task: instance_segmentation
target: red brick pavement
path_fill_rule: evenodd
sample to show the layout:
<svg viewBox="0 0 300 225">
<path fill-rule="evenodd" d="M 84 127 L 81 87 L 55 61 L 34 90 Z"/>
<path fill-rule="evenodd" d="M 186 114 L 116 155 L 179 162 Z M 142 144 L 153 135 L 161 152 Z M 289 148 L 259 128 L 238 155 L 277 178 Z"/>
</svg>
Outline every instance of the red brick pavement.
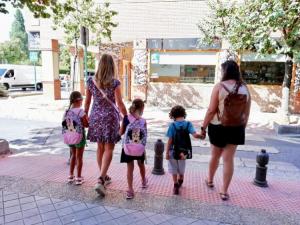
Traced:
<svg viewBox="0 0 300 225">
<path fill-rule="evenodd" d="M 231 198 L 228 202 L 224 203 L 220 200 L 218 193 L 221 182 L 221 177 L 217 176 L 215 181 L 216 189 L 212 190 L 208 189 L 204 183 L 206 171 L 192 170 L 186 172 L 185 182 L 181 191 L 181 198 L 187 199 L 198 200 L 202 202 L 213 204 L 227 204 L 247 208 L 264 209 L 268 211 L 285 213 L 290 214 L 300 214 L 300 183 L 292 182 L 284 182 L 277 180 L 269 180 L 270 185 L 269 188 L 260 188 L 251 184 L 253 177 L 246 177 L 236 172 L 233 179 L 230 190 Z M 0 159 L 0 175 L 5 175 L 26 178 L 63 183 L 65 182 L 68 175 L 68 167 L 66 164 L 66 159 L 60 156 L 11 156 Z M 146 193 L 158 196 L 172 196 L 172 190 L 173 184 L 169 175 L 156 176 L 151 174 L 151 167 L 147 166 L 147 175 L 149 179 L 149 187 L 143 190 L 139 188 L 140 184 L 140 180 L 137 167 L 135 171 L 135 192 Z M 121 164 L 113 163 L 110 169 L 109 173 L 113 180 L 112 184 L 108 187 L 111 189 L 125 191 L 127 187 L 126 184 L 126 164 Z M 89 186 L 93 186 L 96 182 L 98 173 L 96 162 L 88 159 L 84 161 L 83 175 L 86 181 L 84 185 Z"/>
</svg>

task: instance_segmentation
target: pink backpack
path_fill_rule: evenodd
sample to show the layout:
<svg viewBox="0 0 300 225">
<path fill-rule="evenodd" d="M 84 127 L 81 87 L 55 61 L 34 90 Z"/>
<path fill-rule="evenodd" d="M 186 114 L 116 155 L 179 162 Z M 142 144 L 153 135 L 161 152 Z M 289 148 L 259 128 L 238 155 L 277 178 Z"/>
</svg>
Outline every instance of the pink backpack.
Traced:
<svg viewBox="0 0 300 225">
<path fill-rule="evenodd" d="M 78 115 L 71 110 L 67 110 L 64 116 L 64 118 L 62 124 L 62 131 L 64 142 L 65 144 L 72 145 L 79 144 L 81 141 L 83 137 L 83 126 L 81 120 L 81 119 L 79 116 L 80 112 L 79 111 Z"/>
<path fill-rule="evenodd" d="M 143 118 L 137 119 L 132 116 L 130 115 L 128 116 L 129 122 L 130 122 L 126 128 L 124 140 L 123 138 L 123 145 L 125 154 L 131 156 L 141 156 L 144 154 L 145 150 L 146 143 L 147 137 L 146 121 Z"/>
</svg>

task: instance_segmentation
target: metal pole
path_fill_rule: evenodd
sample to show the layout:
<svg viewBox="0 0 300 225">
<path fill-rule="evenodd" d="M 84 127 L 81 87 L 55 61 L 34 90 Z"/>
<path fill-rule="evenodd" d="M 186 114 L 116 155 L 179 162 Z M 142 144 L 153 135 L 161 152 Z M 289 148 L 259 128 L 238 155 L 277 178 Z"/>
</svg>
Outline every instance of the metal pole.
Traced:
<svg viewBox="0 0 300 225">
<path fill-rule="evenodd" d="M 36 71 L 36 65 L 34 61 L 34 72 L 35 86 L 35 91 L 37 91 L 37 84 Z"/>
<path fill-rule="evenodd" d="M 85 45 L 84 48 L 84 79 L 86 83 L 87 77 L 87 45 Z"/>
</svg>

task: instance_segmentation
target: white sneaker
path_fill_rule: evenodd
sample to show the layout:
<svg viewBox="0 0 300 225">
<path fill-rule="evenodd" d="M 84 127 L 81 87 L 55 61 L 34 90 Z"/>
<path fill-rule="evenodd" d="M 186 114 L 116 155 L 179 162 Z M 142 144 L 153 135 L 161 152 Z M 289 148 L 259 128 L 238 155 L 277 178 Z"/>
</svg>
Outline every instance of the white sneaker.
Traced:
<svg viewBox="0 0 300 225">
<path fill-rule="evenodd" d="M 101 178 L 100 178 L 98 183 L 96 184 L 94 189 L 99 195 L 104 196 L 105 196 L 106 192 L 106 189 L 104 184 L 105 184 L 104 180 Z"/>
</svg>

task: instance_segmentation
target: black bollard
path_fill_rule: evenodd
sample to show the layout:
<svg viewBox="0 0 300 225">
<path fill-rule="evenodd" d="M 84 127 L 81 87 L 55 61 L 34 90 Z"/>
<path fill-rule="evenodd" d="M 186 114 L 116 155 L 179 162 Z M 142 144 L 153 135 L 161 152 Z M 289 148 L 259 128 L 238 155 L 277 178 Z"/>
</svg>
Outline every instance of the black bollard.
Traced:
<svg viewBox="0 0 300 225">
<path fill-rule="evenodd" d="M 267 169 L 266 165 L 268 164 L 269 160 L 269 156 L 265 149 L 262 149 L 260 153 L 257 155 L 256 159 L 257 163 L 256 168 L 256 175 L 254 180 L 254 184 L 257 186 L 262 187 L 268 187 L 268 184 L 266 178 L 267 173 Z"/>
<path fill-rule="evenodd" d="M 154 151 L 155 151 L 154 163 L 154 167 L 152 171 L 152 174 L 158 175 L 162 175 L 164 174 L 163 161 L 164 144 L 161 139 L 158 139 L 156 143 L 155 142 L 155 147 Z"/>
</svg>

